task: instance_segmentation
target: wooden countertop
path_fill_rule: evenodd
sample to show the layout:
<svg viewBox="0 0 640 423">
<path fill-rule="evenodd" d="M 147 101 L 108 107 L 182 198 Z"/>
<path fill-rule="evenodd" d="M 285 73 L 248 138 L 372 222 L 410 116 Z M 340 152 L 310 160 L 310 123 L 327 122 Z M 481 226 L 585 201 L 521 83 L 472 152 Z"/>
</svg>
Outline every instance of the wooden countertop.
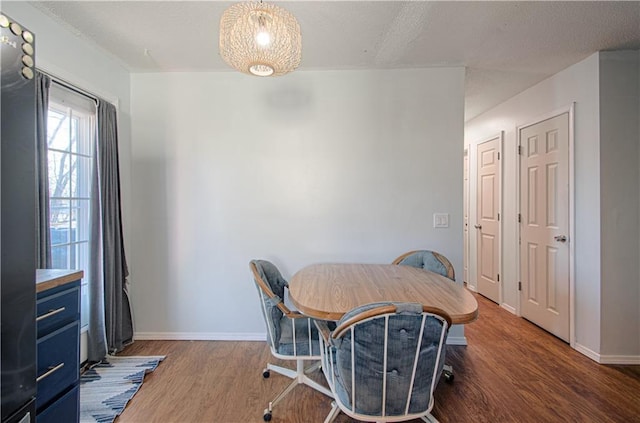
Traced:
<svg viewBox="0 0 640 423">
<path fill-rule="evenodd" d="M 37 293 L 71 282 L 76 281 L 84 277 L 84 272 L 81 270 L 54 269 L 36 269 L 36 291 Z"/>
</svg>

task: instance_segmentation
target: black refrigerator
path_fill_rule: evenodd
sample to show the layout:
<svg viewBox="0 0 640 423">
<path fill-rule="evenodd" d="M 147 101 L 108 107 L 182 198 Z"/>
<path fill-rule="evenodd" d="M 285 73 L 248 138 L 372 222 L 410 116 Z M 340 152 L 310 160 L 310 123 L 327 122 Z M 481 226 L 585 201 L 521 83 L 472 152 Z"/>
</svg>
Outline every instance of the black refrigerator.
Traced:
<svg viewBox="0 0 640 423">
<path fill-rule="evenodd" d="M 33 34 L 9 17 L 0 12 L 1 75 L 0 168 L 0 259 L 1 336 L 0 340 L 1 358 L 0 364 L 1 382 L 1 422 L 35 422 L 36 368 L 35 302 L 36 234 L 36 178 L 35 173 L 36 119 L 34 45 Z"/>
</svg>

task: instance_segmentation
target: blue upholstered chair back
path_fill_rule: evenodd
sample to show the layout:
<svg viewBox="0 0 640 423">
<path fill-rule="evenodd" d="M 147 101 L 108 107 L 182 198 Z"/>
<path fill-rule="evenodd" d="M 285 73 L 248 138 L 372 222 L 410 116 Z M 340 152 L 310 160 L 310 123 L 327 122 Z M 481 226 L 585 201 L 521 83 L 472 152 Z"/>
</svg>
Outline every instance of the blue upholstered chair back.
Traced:
<svg viewBox="0 0 640 423">
<path fill-rule="evenodd" d="M 288 282 L 283 277 L 277 267 L 271 262 L 264 260 L 251 260 L 250 265 L 255 268 L 254 281 L 260 297 L 262 312 L 267 328 L 267 340 L 274 354 L 282 356 L 306 356 L 319 358 L 320 354 L 317 331 L 312 319 L 306 317 L 297 312 L 291 311 L 284 305 L 285 290 L 288 286 Z"/>
<path fill-rule="evenodd" d="M 253 260 L 250 262 L 254 264 L 261 278 L 275 297 L 269 296 L 269 292 L 265 292 L 258 282 L 254 280 L 256 287 L 261 298 L 262 312 L 267 328 L 267 341 L 273 349 L 277 350 L 279 344 L 281 331 L 280 326 L 280 321 L 283 317 L 283 313 L 277 306 L 279 301 L 283 301 L 285 293 L 285 289 L 288 285 L 287 281 L 283 278 L 277 267 L 271 262 L 264 260 Z"/>
<path fill-rule="evenodd" d="M 356 415 L 369 417 L 388 416 L 422 415 L 429 412 L 433 406 L 433 391 L 441 374 L 445 353 L 444 344 L 449 326 L 446 317 L 437 314 L 424 312 L 420 304 L 398 303 L 375 303 L 359 307 L 344 315 L 331 337 L 330 345 L 325 345 L 323 351 L 325 367 L 333 366 L 332 375 L 328 379 L 340 404 Z M 397 307 L 395 312 L 378 313 L 360 320 L 358 316 L 366 316 L 374 310 L 389 305 Z M 349 324 L 350 319 L 356 323 Z"/>
<path fill-rule="evenodd" d="M 394 260 L 393 264 L 405 265 L 425 269 L 443 276 L 455 281 L 455 271 L 450 261 L 443 255 L 433 251 L 427 250 L 419 250 L 406 253 Z"/>
</svg>

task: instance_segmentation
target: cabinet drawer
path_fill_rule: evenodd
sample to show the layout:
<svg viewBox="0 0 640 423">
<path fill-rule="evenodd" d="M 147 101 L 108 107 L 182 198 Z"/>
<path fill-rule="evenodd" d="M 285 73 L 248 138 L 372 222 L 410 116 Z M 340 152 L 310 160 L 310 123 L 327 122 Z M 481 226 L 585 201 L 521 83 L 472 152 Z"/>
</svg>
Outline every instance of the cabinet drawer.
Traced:
<svg viewBox="0 0 640 423">
<path fill-rule="evenodd" d="M 36 423 L 71 423 L 79 421 L 79 386 L 77 385 L 36 416 Z"/>
<path fill-rule="evenodd" d="M 37 340 L 37 384 L 36 407 L 38 411 L 60 393 L 77 382 L 79 378 L 79 322 L 75 321 Z"/>
<path fill-rule="evenodd" d="M 74 288 L 68 289 L 49 295 L 43 296 L 37 300 L 36 307 L 37 337 L 39 338 L 50 333 L 54 330 L 76 320 L 79 320 L 79 299 L 80 289 L 78 285 Z"/>
</svg>

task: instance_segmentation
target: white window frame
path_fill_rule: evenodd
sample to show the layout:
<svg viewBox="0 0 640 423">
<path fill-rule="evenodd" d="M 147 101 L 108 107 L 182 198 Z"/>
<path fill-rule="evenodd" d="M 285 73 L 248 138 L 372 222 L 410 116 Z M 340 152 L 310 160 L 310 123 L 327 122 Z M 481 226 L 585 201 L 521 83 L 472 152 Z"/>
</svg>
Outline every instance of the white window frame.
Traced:
<svg viewBox="0 0 640 423">
<path fill-rule="evenodd" d="M 70 172 L 77 172 L 77 188 L 73 183 L 73 176 L 68 183 L 68 189 L 58 195 L 50 190 L 50 222 L 55 208 L 59 209 L 56 203 L 64 202 L 67 209 L 68 232 L 65 242 L 54 243 L 52 238 L 52 259 L 54 250 L 61 247 L 66 247 L 66 263 L 53 263 L 57 265 L 84 271 L 84 277 L 81 284 L 81 325 L 84 331 L 88 325 L 89 313 L 88 303 L 90 246 L 90 230 L 91 202 L 90 198 L 92 177 L 93 156 L 95 148 L 95 141 L 96 109 L 95 102 L 82 95 L 52 83 L 49 95 L 49 111 L 66 115 L 69 120 L 67 130 L 69 143 L 65 146 L 57 145 L 51 145 L 50 137 L 49 119 L 47 123 L 49 149 L 48 160 L 55 154 L 67 154 L 71 167 Z M 72 252 L 75 248 L 75 264 L 71 262 Z M 50 185 L 57 176 L 49 174 Z M 77 132 L 71 122 L 75 120 L 77 124 Z M 75 220 L 75 236 L 71 235 Z M 70 140 L 76 135 L 78 137 L 75 142 Z"/>
</svg>

